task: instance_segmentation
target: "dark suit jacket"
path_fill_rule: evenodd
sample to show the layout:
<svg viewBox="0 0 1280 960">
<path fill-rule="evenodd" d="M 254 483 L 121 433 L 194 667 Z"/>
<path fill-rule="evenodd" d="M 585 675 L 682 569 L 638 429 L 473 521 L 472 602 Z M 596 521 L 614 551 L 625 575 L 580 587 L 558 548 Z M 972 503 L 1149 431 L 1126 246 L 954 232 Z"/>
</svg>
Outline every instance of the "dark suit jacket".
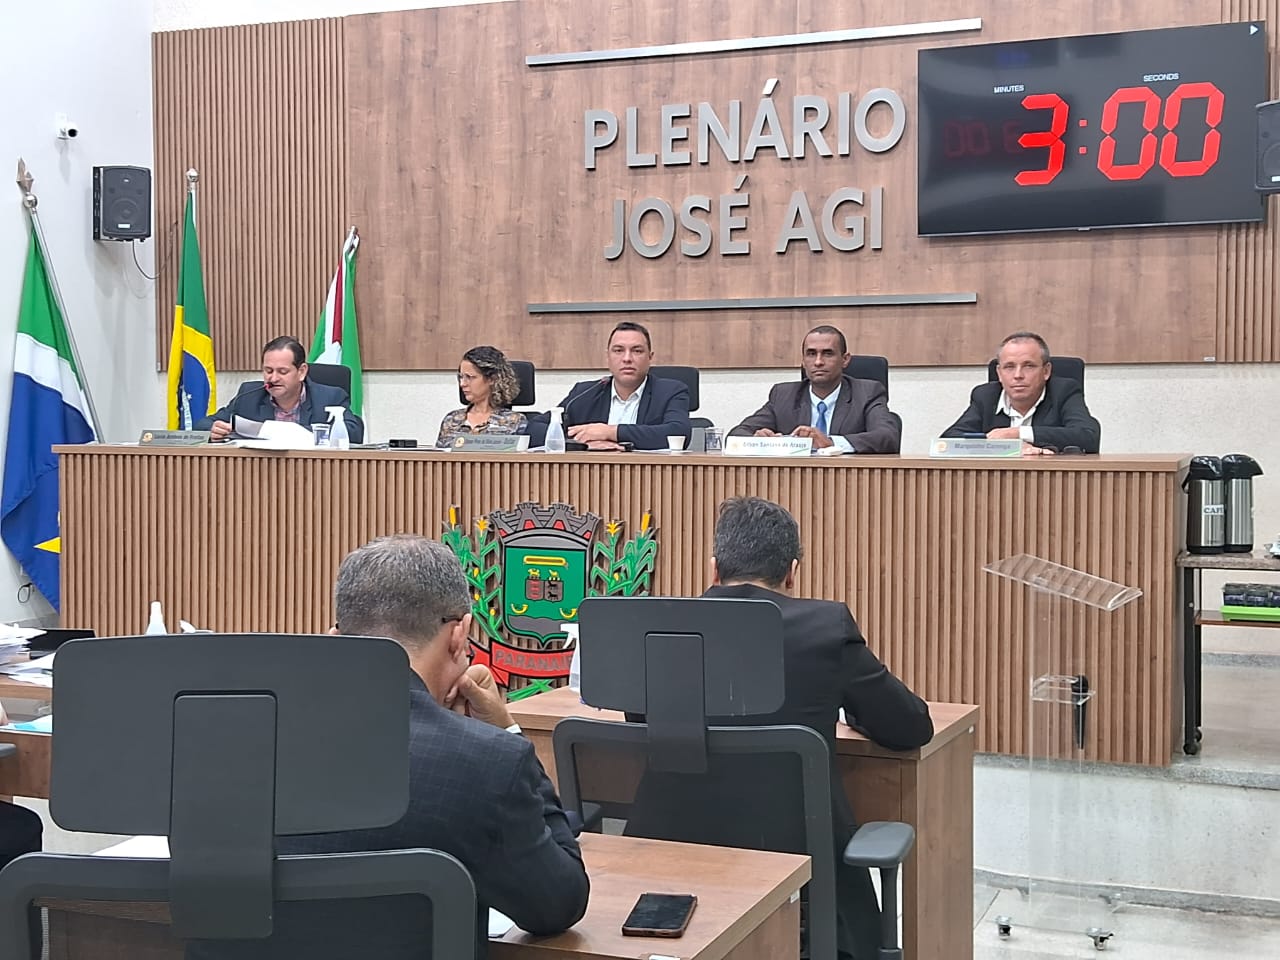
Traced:
<svg viewBox="0 0 1280 960">
<path fill-rule="evenodd" d="M 784 707 L 776 713 L 759 716 L 708 719 L 715 725 L 798 724 L 813 729 L 826 739 L 832 759 L 832 805 L 840 921 L 839 940 L 842 952 L 875 958 L 878 941 L 878 910 L 867 872 L 844 867 L 840 856 L 857 823 L 835 768 L 835 731 L 841 706 L 849 723 L 883 746 L 904 751 L 929 742 L 934 728 L 925 703 L 889 672 L 867 645 L 847 607 L 843 603 L 794 598 L 752 585 L 711 587 L 704 596 L 771 600 L 779 606 L 783 616 L 785 689 Z M 715 757 L 709 778 L 646 771 L 637 792 L 626 831 L 631 835 L 804 853 L 803 825 L 782 811 L 797 809 L 799 794 L 765 797 L 758 784 L 798 784 L 798 772 L 789 758 Z"/>
<path fill-rule="evenodd" d="M 482 919 L 491 905 L 504 913 L 523 929 L 539 935 L 561 932 L 582 918 L 588 902 L 589 884 L 579 849 L 557 797 L 528 740 L 444 709 L 435 702 L 417 675 L 410 677 L 410 806 L 403 819 L 388 828 L 278 839 L 281 855 L 429 847 L 453 854 L 467 867 L 474 881 Z M 277 904 L 274 936 L 266 941 L 204 942 L 188 945 L 187 960 L 293 960 L 304 957 L 308 960 L 426 960 L 429 951 L 430 911 L 418 897 L 381 897 L 352 901 Z"/>
<path fill-rule="evenodd" d="M 364 439 L 364 422 L 350 410 L 350 399 L 347 392 L 338 387 L 316 383 L 309 378 L 305 380 L 305 395 L 298 423 L 309 430 L 312 423 L 324 423 L 329 419 L 324 407 L 342 405 L 346 410 L 344 418 L 351 443 L 362 443 Z M 209 430 L 214 419 L 234 424 L 234 417 L 239 416 L 260 422 L 274 419 L 274 402 L 260 381 L 243 384 L 235 398 L 212 415 L 195 422 L 194 429 Z"/>
<path fill-rule="evenodd" d="M 841 436 L 848 441 L 856 453 L 899 453 L 901 441 L 901 419 L 887 408 L 887 389 L 877 381 L 852 378 L 846 375 L 842 379 L 835 410 L 829 413 L 829 437 Z M 801 380 L 776 384 L 772 387 L 766 404 L 730 431 L 730 436 L 750 436 L 760 429 L 769 429 L 781 434 L 789 434 L 799 426 L 812 423 L 808 381 Z"/>
<path fill-rule="evenodd" d="M 649 376 L 639 403 L 636 424 L 618 424 L 618 440 L 633 443 L 635 449 L 646 450 L 667 449 L 669 436 L 682 436 L 687 440 L 690 435 L 688 387 L 680 381 Z M 578 382 L 558 405 L 563 411 L 563 425 L 567 428 L 574 425 L 592 423 L 608 423 L 612 392 L 612 381 L 609 376 L 602 379 Z M 528 429 L 533 447 L 543 445 L 550 416 L 548 412 L 528 416 Z"/>
<path fill-rule="evenodd" d="M 1068 446 L 1077 446 L 1084 454 L 1097 454 L 1100 448 L 1100 424 L 1090 413 L 1085 403 L 1081 384 L 1074 379 L 1051 376 L 1046 385 L 1046 391 L 1029 424 L 1033 428 L 1035 445 L 1040 446 L 1052 445 L 1060 450 Z M 998 381 L 977 386 L 971 393 L 970 406 L 956 422 L 943 433 L 941 437 L 958 437 L 967 434 L 985 434 L 994 428 L 1010 426 L 1009 416 L 995 412 L 1003 389 Z"/>
</svg>

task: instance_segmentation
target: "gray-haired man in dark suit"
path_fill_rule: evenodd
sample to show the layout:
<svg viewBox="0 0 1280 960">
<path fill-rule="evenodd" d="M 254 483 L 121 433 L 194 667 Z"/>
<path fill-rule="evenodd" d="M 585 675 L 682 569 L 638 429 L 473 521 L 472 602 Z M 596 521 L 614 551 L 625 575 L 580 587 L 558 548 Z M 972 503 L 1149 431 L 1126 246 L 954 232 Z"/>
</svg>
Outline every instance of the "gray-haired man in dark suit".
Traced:
<svg viewBox="0 0 1280 960">
<path fill-rule="evenodd" d="M 464 864 L 474 880 L 480 912 L 478 932 L 487 907 L 499 909 L 525 930 L 542 936 L 562 932 L 582 918 L 588 904 L 589 884 L 578 845 L 558 799 L 528 740 L 522 737 L 486 667 L 469 664 L 470 595 L 458 561 L 447 546 L 420 536 L 402 535 L 377 539 L 349 554 L 341 564 L 335 589 L 336 633 L 395 638 L 410 656 L 410 805 L 403 819 L 387 828 L 278 839 L 281 855 L 429 847 L 450 853 Z M 267 940 L 188 944 L 187 958 L 234 958 L 238 960 L 350 960 L 423 960 L 430 948 L 431 912 L 418 897 L 382 897 L 340 902 L 317 908 L 314 903 L 277 903 L 274 936 Z"/>
</svg>

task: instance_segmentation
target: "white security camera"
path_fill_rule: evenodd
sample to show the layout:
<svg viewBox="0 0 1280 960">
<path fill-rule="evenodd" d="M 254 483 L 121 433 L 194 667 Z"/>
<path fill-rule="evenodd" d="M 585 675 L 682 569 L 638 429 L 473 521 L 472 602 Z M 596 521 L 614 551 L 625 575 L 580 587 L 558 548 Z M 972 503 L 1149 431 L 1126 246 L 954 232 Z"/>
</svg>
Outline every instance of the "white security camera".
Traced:
<svg viewBox="0 0 1280 960">
<path fill-rule="evenodd" d="M 80 131 L 78 125 L 65 116 L 60 114 L 57 118 L 57 135 L 59 139 L 73 139 L 77 137 Z"/>
</svg>

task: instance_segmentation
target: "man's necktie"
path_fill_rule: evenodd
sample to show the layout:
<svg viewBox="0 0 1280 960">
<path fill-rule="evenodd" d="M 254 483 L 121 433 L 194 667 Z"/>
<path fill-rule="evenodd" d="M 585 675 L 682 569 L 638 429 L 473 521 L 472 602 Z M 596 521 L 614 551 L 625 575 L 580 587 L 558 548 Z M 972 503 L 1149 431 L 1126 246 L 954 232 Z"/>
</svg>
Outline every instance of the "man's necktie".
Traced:
<svg viewBox="0 0 1280 960">
<path fill-rule="evenodd" d="M 825 401 L 819 401 L 817 405 L 818 416 L 815 426 L 817 430 L 824 434 L 828 434 L 827 406 Z"/>
</svg>

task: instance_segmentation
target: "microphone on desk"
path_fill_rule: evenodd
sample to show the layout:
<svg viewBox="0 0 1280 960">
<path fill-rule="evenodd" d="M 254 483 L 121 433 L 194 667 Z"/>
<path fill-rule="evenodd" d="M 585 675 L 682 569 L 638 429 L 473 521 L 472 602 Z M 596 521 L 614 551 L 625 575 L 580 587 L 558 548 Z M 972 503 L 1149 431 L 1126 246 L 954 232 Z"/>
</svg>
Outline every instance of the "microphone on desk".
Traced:
<svg viewBox="0 0 1280 960">
<path fill-rule="evenodd" d="M 575 396 L 570 397 L 566 403 L 562 406 L 562 416 L 566 421 L 565 425 L 568 426 L 567 415 L 570 409 L 584 397 L 589 396 L 598 397 L 598 391 L 605 385 L 611 382 L 611 376 L 604 376 L 598 380 L 595 384 L 591 385 Z"/>
</svg>

